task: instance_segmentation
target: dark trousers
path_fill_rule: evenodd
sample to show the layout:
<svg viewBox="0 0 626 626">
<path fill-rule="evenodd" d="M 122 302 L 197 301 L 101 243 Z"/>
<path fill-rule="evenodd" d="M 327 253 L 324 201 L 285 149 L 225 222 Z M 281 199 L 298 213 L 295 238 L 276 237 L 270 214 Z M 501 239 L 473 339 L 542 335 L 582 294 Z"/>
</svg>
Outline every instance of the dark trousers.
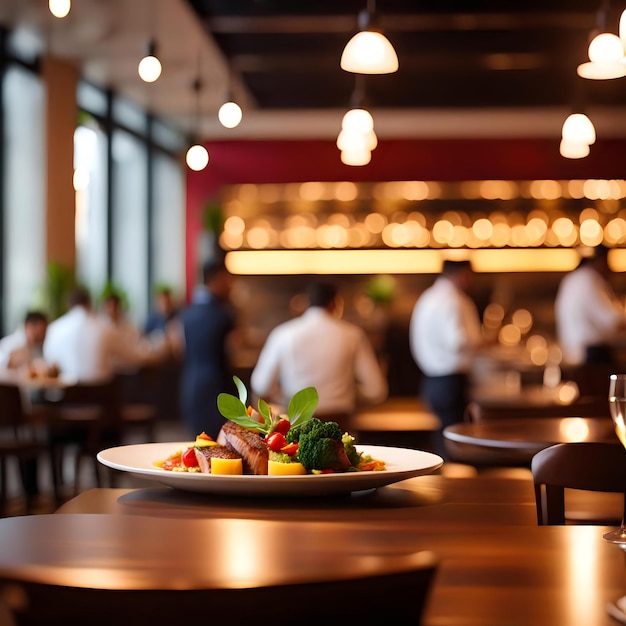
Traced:
<svg viewBox="0 0 626 626">
<path fill-rule="evenodd" d="M 462 372 L 443 376 L 424 376 L 421 390 L 422 396 L 432 412 L 438 417 L 441 423 L 440 430 L 434 435 L 434 452 L 447 459 L 442 432 L 446 426 L 464 421 L 464 412 L 468 401 L 469 391 L 469 377 Z"/>
</svg>

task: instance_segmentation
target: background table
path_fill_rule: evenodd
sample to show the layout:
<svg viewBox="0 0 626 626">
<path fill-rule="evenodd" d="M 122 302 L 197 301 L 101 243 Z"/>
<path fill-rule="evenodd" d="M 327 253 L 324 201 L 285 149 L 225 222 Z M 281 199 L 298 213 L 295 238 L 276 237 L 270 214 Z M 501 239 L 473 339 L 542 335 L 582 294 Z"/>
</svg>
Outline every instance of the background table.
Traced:
<svg viewBox="0 0 626 626">
<path fill-rule="evenodd" d="M 577 441 L 613 442 L 617 440 L 610 417 L 589 418 L 577 417 L 549 418 L 526 418 L 504 419 L 473 423 L 460 423 L 447 426 L 443 432 L 446 449 L 454 460 L 475 465 L 529 466 L 531 459 L 538 451 L 557 443 Z"/>
</svg>

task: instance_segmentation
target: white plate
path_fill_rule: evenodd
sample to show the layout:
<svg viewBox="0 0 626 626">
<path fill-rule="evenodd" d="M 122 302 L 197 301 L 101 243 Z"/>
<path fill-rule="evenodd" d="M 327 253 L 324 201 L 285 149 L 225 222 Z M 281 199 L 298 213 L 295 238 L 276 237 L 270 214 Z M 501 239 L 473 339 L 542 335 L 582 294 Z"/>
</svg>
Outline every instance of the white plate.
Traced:
<svg viewBox="0 0 626 626">
<path fill-rule="evenodd" d="M 165 459 L 172 454 L 191 445 L 187 442 L 153 443 L 122 446 L 103 450 L 96 457 L 105 466 L 183 490 L 227 495 L 248 496 L 299 496 L 326 495 L 371 489 L 398 482 L 413 477 L 433 472 L 443 464 L 443 459 L 433 453 L 410 449 L 363 445 L 358 445 L 356 449 L 386 462 L 386 469 L 381 471 L 341 473 L 318 475 L 283 476 L 251 475 L 217 475 L 166 471 L 154 466 L 154 462 Z"/>
</svg>

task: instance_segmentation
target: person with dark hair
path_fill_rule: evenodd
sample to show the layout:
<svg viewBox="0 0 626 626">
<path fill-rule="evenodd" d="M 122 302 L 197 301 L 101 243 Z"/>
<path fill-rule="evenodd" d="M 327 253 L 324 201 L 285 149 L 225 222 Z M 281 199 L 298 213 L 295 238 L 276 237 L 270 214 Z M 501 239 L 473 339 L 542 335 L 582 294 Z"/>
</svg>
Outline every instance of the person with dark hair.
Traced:
<svg viewBox="0 0 626 626">
<path fill-rule="evenodd" d="M 565 364 L 574 366 L 585 365 L 604 365 L 611 366 L 615 364 L 611 345 L 611 341 L 618 331 L 623 331 L 626 327 L 626 313 L 618 301 L 609 282 L 610 270 L 608 262 L 609 247 L 601 245 L 594 249 L 592 256 L 584 258 L 576 269 L 565 276 L 559 285 L 555 302 L 555 318 L 557 335 L 562 349 Z"/>
<path fill-rule="evenodd" d="M 143 331 L 145 335 L 158 334 L 165 333 L 169 322 L 174 318 L 177 313 L 177 307 L 171 289 L 164 287 L 155 292 L 155 307 L 149 314 L 146 320 Z"/>
<path fill-rule="evenodd" d="M 314 282 L 307 289 L 309 305 L 303 314 L 274 328 L 267 338 L 251 376 L 251 385 L 255 394 L 284 406 L 297 391 L 308 386 L 316 387 L 319 395 L 319 403 L 316 415 L 323 419 L 336 421 L 343 430 L 350 430 L 350 418 L 359 402 L 378 403 L 387 397 L 388 385 L 370 342 L 362 328 L 340 319 L 341 305 L 336 289 L 332 284 Z"/>
<path fill-rule="evenodd" d="M 14 370 L 34 368 L 43 375 L 47 369 L 43 360 L 43 344 L 46 334 L 48 323 L 46 315 L 40 311 L 33 310 L 26 313 L 22 326 L 12 333 L 0 340 L 0 369 L 7 369 Z"/>
<path fill-rule="evenodd" d="M 483 343 L 480 322 L 476 305 L 468 294 L 473 276 L 472 266 L 469 261 L 457 261 L 445 260 L 442 272 L 431 287 L 425 290 L 416 302 L 410 322 L 410 347 L 413 357 L 423 374 L 421 394 L 427 404 L 440 420 L 441 428 L 436 437 L 435 452 L 446 458 L 441 431 L 446 426 L 464 420 L 464 412 L 469 399 L 470 381 L 469 377 L 473 356 Z"/>
<path fill-rule="evenodd" d="M 216 438 L 225 420 L 216 407 L 218 394 L 232 387 L 231 370 L 228 354 L 229 337 L 235 329 L 235 316 L 229 305 L 232 278 L 222 261 L 203 264 L 203 282 L 194 292 L 190 305 L 182 309 L 170 324 L 168 333 L 176 337 L 175 342 L 182 354 L 181 395 L 181 410 L 189 436 L 193 437 L 204 431 L 211 437 Z"/>
</svg>

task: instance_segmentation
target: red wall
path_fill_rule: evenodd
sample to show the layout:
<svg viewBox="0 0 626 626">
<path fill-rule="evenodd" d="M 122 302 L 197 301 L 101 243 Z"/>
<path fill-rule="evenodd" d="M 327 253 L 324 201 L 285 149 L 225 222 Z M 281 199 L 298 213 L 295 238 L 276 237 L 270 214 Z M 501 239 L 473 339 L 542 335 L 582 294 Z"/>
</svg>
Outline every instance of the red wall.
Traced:
<svg viewBox="0 0 626 626">
<path fill-rule="evenodd" d="M 187 291 L 191 293 L 196 269 L 196 241 L 201 228 L 200 218 L 203 206 L 207 201 L 219 198 L 221 185 L 247 183 L 280 183 L 314 181 L 349 181 L 359 182 L 397 180 L 471 180 L 500 179 L 515 180 L 589 178 L 624 178 L 626 174 L 624 159 L 626 141 L 617 140 L 599 142 L 592 146 L 590 156 L 576 161 L 559 156 L 558 139 L 487 139 L 483 140 L 382 140 L 372 154 L 371 163 L 360 168 L 342 165 L 334 140 L 314 141 L 224 141 L 205 143 L 210 155 L 209 165 L 201 172 L 187 171 L 187 216 L 186 245 Z"/>
</svg>

